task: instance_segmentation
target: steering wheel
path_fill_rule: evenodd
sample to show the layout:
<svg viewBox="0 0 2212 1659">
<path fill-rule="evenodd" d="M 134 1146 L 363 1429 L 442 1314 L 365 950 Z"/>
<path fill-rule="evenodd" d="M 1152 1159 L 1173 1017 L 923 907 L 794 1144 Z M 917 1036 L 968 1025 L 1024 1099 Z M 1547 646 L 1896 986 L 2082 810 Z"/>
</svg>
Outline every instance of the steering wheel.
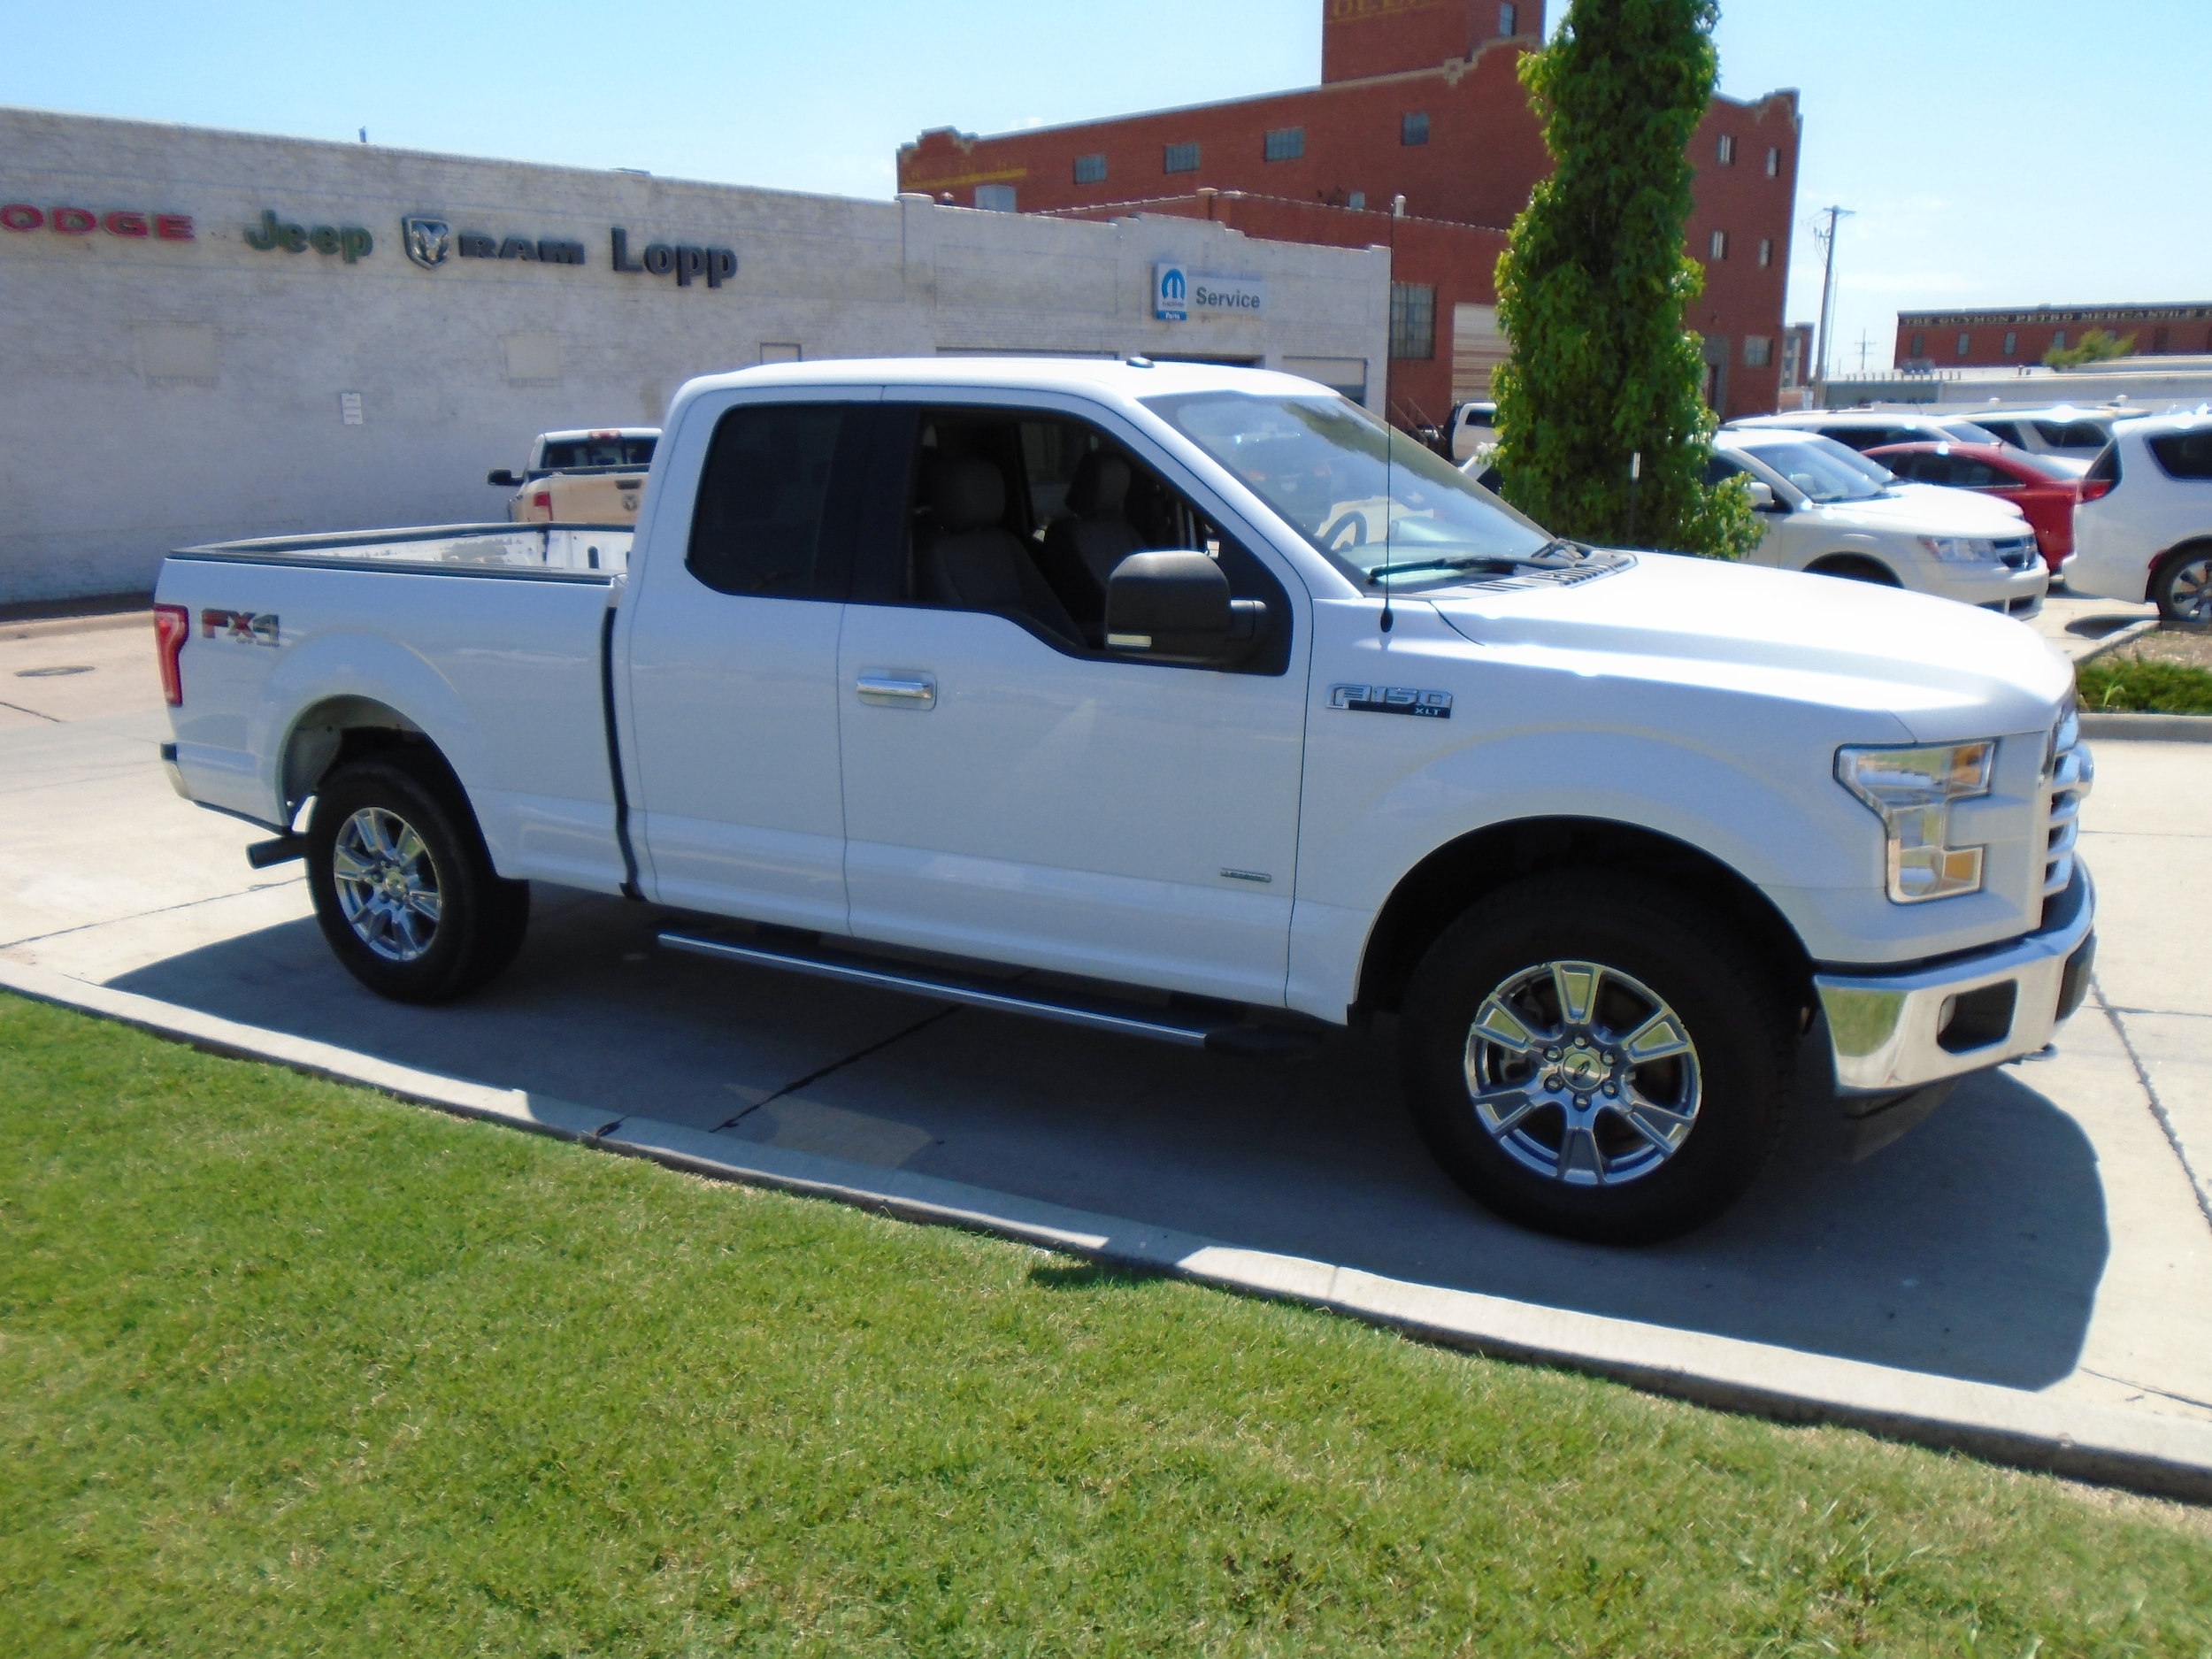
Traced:
<svg viewBox="0 0 2212 1659">
<path fill-rule="evenodd" d="M 1339 540 L 1348 526 L 1352 533 L 1348 545 L 1356 547 L 1364 544 L 1368 538 L 1367 524 L 1363 514 L 1355 510 L 1344 512 L 1324 530 L 1321 539 L 1325 548 L 1332 551 L 1340 550 L 1345 544 Z"/>
</svg>

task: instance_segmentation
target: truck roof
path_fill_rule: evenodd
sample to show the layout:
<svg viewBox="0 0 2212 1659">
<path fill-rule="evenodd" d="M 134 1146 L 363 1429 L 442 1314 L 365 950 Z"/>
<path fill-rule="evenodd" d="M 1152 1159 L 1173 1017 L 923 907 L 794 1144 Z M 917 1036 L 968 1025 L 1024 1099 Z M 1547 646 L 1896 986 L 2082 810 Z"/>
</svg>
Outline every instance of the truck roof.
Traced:
<svg viewBox="0 0 2212 1659">
<path fill-rule="evenodd" d="M 1228 391 L 1271 396 L 1310 396 L 1321 388 L 1317 382 L 1280 372 L 1212 364 L 1128 359 L 995 356 L 969 357 L 927 357 L 838 359 L 762 365 L 692 380 L 680 390 L 677 402 L 715 390 L 787 386 L 810 388 L 867 385 L 976 387 L 1095 396 L 1100 393 L 1131 401 L 1157 395 L 1203 391 Z"/>
</svg>

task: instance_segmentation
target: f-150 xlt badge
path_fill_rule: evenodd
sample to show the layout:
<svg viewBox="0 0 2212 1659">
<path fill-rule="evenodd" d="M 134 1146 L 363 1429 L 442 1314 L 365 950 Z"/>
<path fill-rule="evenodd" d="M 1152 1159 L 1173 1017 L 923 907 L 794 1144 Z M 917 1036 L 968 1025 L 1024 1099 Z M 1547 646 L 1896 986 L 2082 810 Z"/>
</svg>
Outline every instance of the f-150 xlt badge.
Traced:
<svg viewBox="0 0 2212 1659">
<path fill-rule="evenodd" d="M 1329 688 L 1329 706 L 1333 709 L 1449 719 L 1453 696 L 1446 692 L 1417 688 L 1338 683 Z"/>
<path fill-rule="evenodd" d="M 209 608 L 201 611 L 202 637 L 205 639 L 221 638 L 235 641 L 273 647 L 280 644 L 279 617 L 273 613 L 251 613 Z"/>
</svg>

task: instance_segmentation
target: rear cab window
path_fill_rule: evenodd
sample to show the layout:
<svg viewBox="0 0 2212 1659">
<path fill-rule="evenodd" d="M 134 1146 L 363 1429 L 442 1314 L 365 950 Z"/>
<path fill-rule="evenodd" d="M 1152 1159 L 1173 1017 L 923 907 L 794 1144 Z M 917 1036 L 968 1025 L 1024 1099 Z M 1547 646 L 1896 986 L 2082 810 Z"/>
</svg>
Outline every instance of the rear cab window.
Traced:
<svg viewBox="0 0 2212 1659">
<path fill-rule="evenodd" d="M 612 472 L 649 468 L 657 440 L 652 436 L 618 437 L 550 441 L 542 445 L 535 465 L 530 470 L 534 478 L 550 472 Z"/>
</svg>

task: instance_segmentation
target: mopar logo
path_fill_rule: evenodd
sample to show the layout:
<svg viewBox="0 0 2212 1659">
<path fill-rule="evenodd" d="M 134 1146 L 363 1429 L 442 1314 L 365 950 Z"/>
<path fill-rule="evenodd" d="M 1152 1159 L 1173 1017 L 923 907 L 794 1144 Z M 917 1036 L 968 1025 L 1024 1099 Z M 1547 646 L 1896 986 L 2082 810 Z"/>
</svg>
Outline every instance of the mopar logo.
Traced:
<svg viewBox="0 0 2212 1659">
<path fill-rule="evenodd" d="M 1160 264 L 1156 265 L 1155 288 L 1155 317 L 1156 320 L 1184 321 L 1188 318 L 1188 280 L 1185 269 L 1178 264 Z"/>
</svg>

